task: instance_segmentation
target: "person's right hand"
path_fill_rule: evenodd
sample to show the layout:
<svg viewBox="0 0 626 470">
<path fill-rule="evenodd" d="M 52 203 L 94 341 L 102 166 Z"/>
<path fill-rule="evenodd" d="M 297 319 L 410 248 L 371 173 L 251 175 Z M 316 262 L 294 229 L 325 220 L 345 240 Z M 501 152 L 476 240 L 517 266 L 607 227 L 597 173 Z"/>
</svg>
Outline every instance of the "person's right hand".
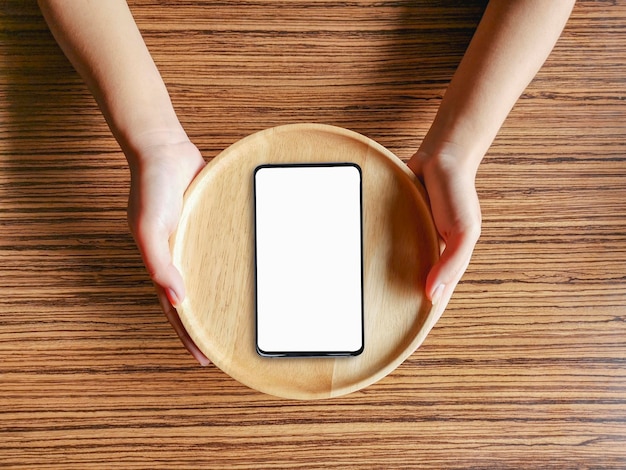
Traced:
<svg viewBox="0 0 626 470">
<path fill-rule="evenodd" d="M 467 268 L 481 231 L 481 211 L 475 185 L 476 168 L 463 163 L 463 159 L 455 153 L 439 153 L 431 155 L 420 149 L 408 162 L 409 167 L 423 183 L 427 192 L 436 228 L 442 241 L 443 251 L 440 258 L 428 274 L 426 284 L 426 295 L 434 305 L 447 305 L 457 285 Z M 443 307 L 438 310 L 443 313 Z"/>
<path fill-rule="evenodd" d="M 169 239 L 177 227 L 183 206 L 183 196 L 190 183 L 206 164 L 196 146 L 192 144 L 184 133 L 176 134 L 156 132 L 136 138 L 131 155 L 127 155 L 131 171 L 131 185 L 128 208 L 128 216 L 129 226 L 150 276 L 155 284 L 161 307 L 183 344 L 201 365 L 206 365 L 210 362 L 194 343 L 182 324 L 175 307 L 181 303 L 186 295 L 182 276 L 173 264 L 169 246 Z"/>
</svg>

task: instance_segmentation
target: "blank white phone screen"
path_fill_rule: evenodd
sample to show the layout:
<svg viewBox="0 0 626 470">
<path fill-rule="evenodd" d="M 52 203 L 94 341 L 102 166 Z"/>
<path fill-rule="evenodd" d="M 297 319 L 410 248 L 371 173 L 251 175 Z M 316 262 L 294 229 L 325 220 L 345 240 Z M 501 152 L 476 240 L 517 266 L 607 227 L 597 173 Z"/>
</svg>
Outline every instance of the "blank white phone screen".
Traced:
<svg viewBox="0 0 626 470">
<path fill-rule="evenodd" d="M 257 350 L 259 354 L 272 356 L 345 355 L 358 355 L 363 349 L 362 239 L 361 171 L 358 166 L 351 164 L 307 165 L 262 165 L 255 170 L 255 225 Z"/>
</svg>

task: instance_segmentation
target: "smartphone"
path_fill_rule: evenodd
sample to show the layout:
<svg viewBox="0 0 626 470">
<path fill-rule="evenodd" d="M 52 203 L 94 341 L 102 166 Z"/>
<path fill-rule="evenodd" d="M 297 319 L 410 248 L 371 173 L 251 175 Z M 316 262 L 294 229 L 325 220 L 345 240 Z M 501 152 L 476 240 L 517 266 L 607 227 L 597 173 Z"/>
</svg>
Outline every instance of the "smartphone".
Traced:
<svg viewBox="0 0 626 470">
<path fill-rule="evenodd" d="M 256 349 L 260 355 L 269 357 L 354 356 L 360 354 L 364 349 L 363 299 L 362 179 L 360 166 L 350 163 L 300 164 L 262 165 L 254 170 L 256 309 Z"/>
</svg>

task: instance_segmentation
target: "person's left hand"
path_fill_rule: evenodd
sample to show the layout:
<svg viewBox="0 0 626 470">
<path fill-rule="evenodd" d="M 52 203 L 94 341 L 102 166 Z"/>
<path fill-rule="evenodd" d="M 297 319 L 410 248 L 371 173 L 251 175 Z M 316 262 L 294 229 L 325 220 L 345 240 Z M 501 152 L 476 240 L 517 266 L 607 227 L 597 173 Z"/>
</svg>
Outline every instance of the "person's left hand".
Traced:
<svg viewBox="0 0 626 470">
<path fill-rule="evenodd" d="M 440 306 L 439 312 L 441 313 L 449 301 L 457 285 L 467 268 L 481 231 L 481 210 L 475 186 L 476 168 L 465 161 L 461 150 L 456 147 L 449 145 L 445 151 L 429 154 L 421 149 L 409 160 L 408 165 L 424 185 L 429 199 L 435 225 L 441 239 L 443 250 L 440 258 L 428 274 L 425 288 L 426 294 L 433 304 Z"/>
</svg>

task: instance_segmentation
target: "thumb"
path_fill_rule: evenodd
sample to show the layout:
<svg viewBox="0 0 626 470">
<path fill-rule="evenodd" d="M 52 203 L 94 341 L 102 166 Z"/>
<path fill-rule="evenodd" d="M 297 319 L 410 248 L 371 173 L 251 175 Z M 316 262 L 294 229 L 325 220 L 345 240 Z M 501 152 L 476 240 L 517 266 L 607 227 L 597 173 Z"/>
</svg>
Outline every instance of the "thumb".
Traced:
<svg viewBox="0 0 626 470">
<path fill-rule="evenodd" d="M 169 244 L 170 232 L 162 223 L 151 224 L 144 221 L 140 221 L 134 234 L 138 246 L 145 265 L 151 278 L 164 292 L 173 306 L 179 305 L 183 300 L 185 296 L 184 282 L 180 273 L 173 264 Z"/>
<path fill-rule="evenodd" d="M 455 288 L 469 265 L 472 254 L 477 241 L 480 235 L 480 225 L 469 229 L 457 231 L 450 234 L 444 242 L 444 249 L 439 259 L 431 269 L 427 277 L 426 284 L 426 294 L 433 304 L 438 304 L 442 302 L 448 302 Z"/>
</svg>

